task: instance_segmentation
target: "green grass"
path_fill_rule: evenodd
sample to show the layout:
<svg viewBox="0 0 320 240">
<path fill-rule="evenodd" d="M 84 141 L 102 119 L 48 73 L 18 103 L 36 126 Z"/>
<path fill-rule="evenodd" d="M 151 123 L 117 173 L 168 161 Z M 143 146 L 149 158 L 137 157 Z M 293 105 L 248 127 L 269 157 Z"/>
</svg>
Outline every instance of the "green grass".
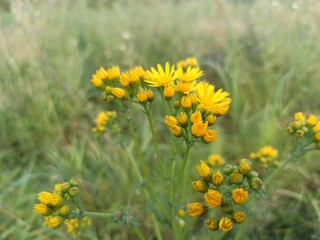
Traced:
<svg viewBox="0 0 320 240">
<path fill-rule="evenodd" d="M 278 5 L 269 1 L 214 1 L 205 0 L 197 1 L 102 1 L 79 1 L 75 4 L 67 1 L 13 1 L 9 3 L 0 0 L 0 235 L 0 239 L 66 239 L 71 238 L 64 231 L 48 229 L 42 226 L 41 218 L 31 211 L 38 192 L 52 189 L 54 183 L 76 176 L 82 179 L 81 197 L 86 209 L 94 211 L 105 211 L 130 210 L 135 214 L 147 239 L 154 239 L 155 234 L 142 201 L 142 187 L 119 141 L 111 135 L 98 140 L 91 131 L 95 115 L 102 109 L 117 108 L 101 101 L 99 93 L 90 83 L 91 76 L 98 67 L 118 65 L 123 69 L 137 65 L 147 68 L 166 61 L 174 62 L 195 55 L 199 60 L 208 81 L 230 92 L 233 101 L 229 113 L 218 122 L 219 141 L 204 147 L 192 148 L 184 196 L 192 196 L 183 201 L 192 201 L 196 199 L 190 183 L 196 175 L 195 166 L 201 158 L 206 158 L 209 153 L 221 153 L 229 162 L 235 162 L 264 145 L 270 144 L 279 149 L 280 157 L 285 157 L 290 147 L 289 137 L 285 133 L 286 124 L 291 121 L 293 113 L 297 111 L 320 114 L 319 85 L 320 74 L 319 16 L 320 7 L 316 0 L 297 1 L 299 8 L 294 10 L 294 1 L 280 1 Z M 257 203 L 254 211 L 249 215 L 246 223 L 222 239 L 320 239 L 319 224 L 320 219 L 319 184 L 319 153 L 314 152 L 302 157 L 299 162 L 289 165 L 273 182 L 265 199 Z M 97 219 L 85 239 L 137 239 L 133 226 L 116 224 L 109 220 Z M 154 156 L 150 132 L 138 127 L 141 121 L 146 121 L 136 108 L 137 113 L 136 128 L 146 154 L 150 159 Z M 155 114 L 161 152 L 168 150 L 169 135 L 163 123 L 163 111 L 157 108 Z M 194 232 L 194 239 L 213 239 L 216 235 L 204 229 Z M 151 159 L 147 166 L 153 169 L 154 163 Z M 132 144 L 129 138 L 125 145 Z M 163 229 L 163 234 L 172 237 Z"/>
</svg>

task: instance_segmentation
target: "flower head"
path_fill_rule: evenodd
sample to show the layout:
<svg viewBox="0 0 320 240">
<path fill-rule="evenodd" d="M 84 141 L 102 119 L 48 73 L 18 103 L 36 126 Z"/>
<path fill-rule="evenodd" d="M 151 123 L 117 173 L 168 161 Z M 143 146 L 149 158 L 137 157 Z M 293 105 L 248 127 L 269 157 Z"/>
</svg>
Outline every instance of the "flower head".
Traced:
<svg viewBox="0 0 320 240">
<path fill-rule="evenodd" d="M 201 216 L 205 211 L 203 204 L 199 202 L 195 202 L 193 203 L 187 204 L 188 213 L 190 216 L 197 217 Z"/>
<path fill-rule="evenodd" d="M 241 211 L 237 211 L 233 213 L 233 217 L 232 218 L 234 222 L 240 224 L 244 222 L 246 217 L 245 213 Z"/>
<path fill-rule="evenodd" d="M 60 205 L 61 201 L 62 201 L 62 197 L 59 195 L 55 193 L 44 192 L 40 192 L 38 195 L 38 200 L 42 203 L 51 206 L 56 206 Z"/>
<path fill-rule="evenodd" d="M 194 81 L 203 76 L 203 72 L 200 68 L 196 67 L 193 67 L 189 66 L 184 73 L 181 69 L 179 76 L 179 79 L 184 82 L 189 82 Z"/>
<path fill-rule="evenodd" d="M 222 194 L 220 192 L 213 189 L 209 189 L 205 195 L 204 196 L 205 199 L 208 205 L 212 207 L 217 207 L 221 205 L 222 199 Z"/>
<path fill-rule="evenodd" d="M 200 160 L 200 164 L 198 164 L 196 168 L 200 176 L 205 179 L 210 179 L 211 175 L 211 169 L 209 167 L 204 161 Z"/>
<path fill-rule="evenodd" d="M 164 87 L 170 85 L 178 78 L 180 71 L 175 71 L 175 67 L 174 66 L 170 67 L 170 63 L 166 62 L 165 67 L 164 69 L 159 63 L 157 66 L 157 71 L 156 69 L 152 67 L 151 69 L 152 70 L 147 72 L 148 76 L 148 79 L 143 80 L 150 85 L 148 86 L 155 87 Z"/>
<path fill-rule="evenodd" d="M 247 200 L 248 196 L 248 192 L 245 190 L 241 188 L 236 188 L 238 189 L 233 190 L 232 194 L 232 198 L 235 203 L 238 204 L 242 204 Z"/>
<path fill-rule="evenodd" d="M 227 217 L 224 217 L 220 219 L 219 222 L 219 229 L 225 232 L 226 232 L 232 229 L 233 225 L 233 223 L 231 219 Z"/>
<path fill-rule="evenodd" d="M 210 218 L 206 220 L 205 223 L 208 229 L 212 231 L 215 231 L 219 229 L 219 223 L 211 218 Z"/>
<path fill-rule="evenodd" d="M 41 215 L 48 215 L 46 214 L 50 213 L 51 209 L 45 204 L 41 203 L 39 204 L 34 204 L 33 211 Z"/>
</svg>

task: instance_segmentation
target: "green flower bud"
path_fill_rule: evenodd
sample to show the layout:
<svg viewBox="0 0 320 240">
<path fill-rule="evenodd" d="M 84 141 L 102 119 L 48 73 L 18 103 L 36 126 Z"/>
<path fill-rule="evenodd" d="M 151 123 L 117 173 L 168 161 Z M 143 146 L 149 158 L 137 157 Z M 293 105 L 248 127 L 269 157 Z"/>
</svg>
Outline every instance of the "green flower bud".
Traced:
<svg viewBox="0 0 320 240">
<path fill-rule="evenodd" d="M 234 168 L 232 165 L 228 164 L 224 166 L 222 171 L 223 171 L 224 174 L 229 175 L 233 172 Z"/>
<path fill-rule="evenodd" d="M 74 187 L 78 187 L 79 185 L 79 181 L 75 178 L 71 178 L 73 179 L 69 179 L 71 180 L 69 181 L 72 186 Z"/>
<path fill-rule="evenodd" d="M 263 184 L 261 179 L 257 177 L 250 179 L 249 183 L 251 188 L 254 190 L 260 190 L 262 188 Z"/>
<path fill-rule="evenodd" d="M 249 184 L 247 181 L 243 181 L 241 185 L 242 188 L 248 191 L 250 189 L 250 185 Z"/>
<path fill-rule="evenodd" d="M 79 191 L 78 187 L 73 187 L 69 189 L 69 193 L 71 196 L 75 196 L 78 195 Z"/>
<path fill-rule="evenodd" d="M 233 172 L 230 176 L 230 182 L 234 184 L 238 184 L 242 183 L 243 179 L 243 175 L 241 173 L 237 172 Z"/>
<path fill-rule="evenodd" d="M 258 177 L 258 173 L 255 171 L 251 171 L 248 175 L 249 178 L 253 178 Z"/>
</svg>

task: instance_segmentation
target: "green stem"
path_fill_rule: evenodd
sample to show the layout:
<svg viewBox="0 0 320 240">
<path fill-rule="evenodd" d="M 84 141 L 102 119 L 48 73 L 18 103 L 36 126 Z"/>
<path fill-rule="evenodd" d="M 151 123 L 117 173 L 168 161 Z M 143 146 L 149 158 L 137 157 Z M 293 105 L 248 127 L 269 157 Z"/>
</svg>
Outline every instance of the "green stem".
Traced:
<svg viewBox="0 0 320 240">
<path fill-rule="evenodd" d="M 142 169 L 142 174 L 140 171 L 137 165 L 137 164 L 132 156 L 130 156 L 132 164 L 133 164 L 139 178 L 139 180 L 143 180 L 143 176 L 145 177 L 147 184 L 149 190 L 154 200 L 163 213 L 165 212 L 163 207 L 161 203 L 155 193 L 152 187 L 150 189 L 150 180 L 147 174 L 146 175 L 146 170 L 145 166 L 142 152 L 139 146 L 140 146 L 138 138 L 135 131 L 134 130 L 132 122 L 132 119 L 130 115 L 129 116 L 127 115 L 124 107 L 120 101 L 116 101 L 118 105 L 122 111 L 124 113 L 128 128 L 131 135 L 134 141 L 134 143 L 135 149 L 138 155 L 139 163 L 139 164 Z M 155 213 L 151 213 L 152 215 L 152 220 L 157 239 L 162 240 L 160 229 Z M 150 200 L 150 196 L 148 191 L 146 190 L 148 189 L 143 188 L 143 192 L 147 200 Z M 131 112 L 131 101 L 130 103 L 130 114 Z"/>
<path fill-rule="evenodd" d="M 114 217 L 114 213 L 109 213 L 93 212 L 85 211 L 84 210 L 83 215 L 93 217 L 103 218 L 107 218 Z"/>
<path fill-rule="evenodd" d="M 163 167 L 163 163 L 162 163 L 160 154 L 157 141 L 155 134 L 155 132 L 153 122 L 150 115 L 150 111 L 146 111 L 148 110 L 145 108 L 148 121 L 151 132 L 152 133 L 153 143 L 157 157 L 158 163 L 160 168 L 160 172 L 162 176 L 165 176 L 165 172 Z"/>
</svg>

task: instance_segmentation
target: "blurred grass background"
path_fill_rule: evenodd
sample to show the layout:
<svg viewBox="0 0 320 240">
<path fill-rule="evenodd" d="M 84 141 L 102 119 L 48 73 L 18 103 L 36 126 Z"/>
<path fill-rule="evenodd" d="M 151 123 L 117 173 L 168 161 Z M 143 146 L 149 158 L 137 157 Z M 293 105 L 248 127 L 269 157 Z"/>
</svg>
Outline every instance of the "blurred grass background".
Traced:
<svg viewBox="0 0 320 240">
<path fill-rule="evenodd" d="M 284 157 L 290 147 L 285 128 L 296 110 L 319 115 L 320 103 L 319 95 L 320 29 L 320 3 L 316 0 L 256 1 L 188 0 L 140 1 L 84 0 L 72 1 L 52 0 L 46 1 L 0 0 L 0 223 L 0 239 L 71 239 L 64 231 L 56 231 L 42 227 L 41 218 L 31 211 L 38 192 L 45 190 L 50 191 L 55 183 L 76 176 L 83 180 L 82 200 L 88 210 L 114 211 L 128 204 L 128 199 L 139 208 L 139 186 L 127 159 L 111 135 L 99 140 L 91 132 L 95 115 L 108 107 L 100 99 L 99 94 L 90 83 L 91 76 L 97 68 L 118 65 L 123 69 L 141 64 L 145 68 L 167 61 L 174 63 L 187 57 L 194 56 L 198 58 L 207 80 L 231 93 L 232 106 L 227 116 L 218 122 L 219 141 L 210 145 L 192 149 L 188 182 L 195 177 L 195 168 L 200 156 L 204 159 L 211 153 L 221 153 L 229 162 L 234 162 L 265 145 L 272 145 L 280 151 L 280 157 Z M 320 221 L 320 168 L 319 153 L 310 153 L 294 165 L 290 165 L 277 178 L 265 199 L 255 206 L 255 210 L 244 225 L 238 226 L 236 231 L 227 235 L 223 239 L 320 239 L 319 225 Z M 96 220 L 91 230 L 83 239 L 135 239 L 131 225 L 115 225 L 110 221 Z M 148 154 L 152 154 L 150 134 L 137 127 Z M 153 239 L 153 229 L 147 220 L 139 217 L 140 224 L 148 239 Z M 159 139 L 167 139 L 167 131 L 163 126 L 160 108 L 157 121 Z M 215 234 L 202 230 L 194 234 L 193 239 L 212 239 Z M 191 184 L 186 193 L 193 196 Z"/>
</svg>

